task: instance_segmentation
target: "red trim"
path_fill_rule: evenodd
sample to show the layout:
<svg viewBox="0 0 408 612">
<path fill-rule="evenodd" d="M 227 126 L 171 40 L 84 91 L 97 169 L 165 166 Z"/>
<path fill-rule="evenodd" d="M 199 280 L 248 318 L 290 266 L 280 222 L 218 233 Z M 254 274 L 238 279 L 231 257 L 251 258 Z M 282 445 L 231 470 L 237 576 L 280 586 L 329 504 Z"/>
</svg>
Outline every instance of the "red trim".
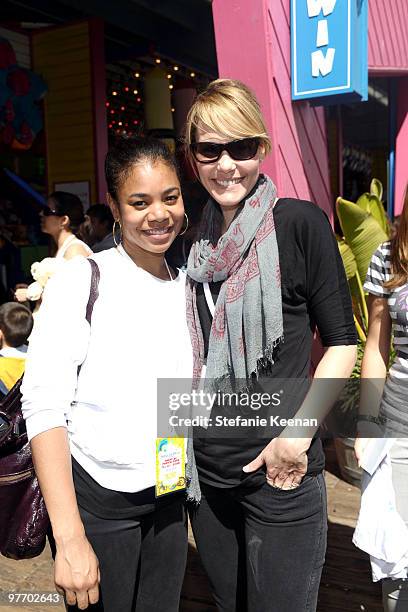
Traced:
<svg viewBox="0 0 408 612">
<path fill-rule="evenodd" d="M 104 52 L 104 23 L 102 19 L 94 17 L 88 20 L 89 28 L 90 60 L 92 95 L 93 105 L 93 127 L 95 176 L 96 194 L 91 194 L 91 202 L 105 202 L 107 188 L 106 187 L 104 168 L 105 157 L 108 149 L 108 134 L 105 103 L 106 97 L 106 72 Z"/>
<path fill-rule="evenodd" d="M 408 76 L 408 68 L 394 67 L 369 67 L 369 76 L 382 77 L 389 77 Z"/>
</svg>

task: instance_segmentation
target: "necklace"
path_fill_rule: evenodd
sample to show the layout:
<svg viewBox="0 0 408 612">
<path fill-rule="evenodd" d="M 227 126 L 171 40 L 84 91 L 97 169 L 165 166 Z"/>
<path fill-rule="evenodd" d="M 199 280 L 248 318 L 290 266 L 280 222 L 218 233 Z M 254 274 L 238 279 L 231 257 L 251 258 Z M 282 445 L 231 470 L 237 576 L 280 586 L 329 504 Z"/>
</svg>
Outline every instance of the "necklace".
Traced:
<svg viewBox="0 0 408 612">
<path fill-rule="evenodd" d="M 122 243 L 120 243 L 116 248 L 117 252 L 123 257 L 126 257 L 132 261 L 133 261 L 129 255 L 127 253 L 123 247 Z M 170 280 L 170 281 L 174 281 L 169 267 L 165 258 L 164 257 L 164 261 Z"/>
<path fill-rule="evenodd" d="M 171 274 L 170 269 L 165 258 L 164 259 L 165 265 L 170 278 L 170 281 L 173 281 L 174 280 Z"/>
</svg>

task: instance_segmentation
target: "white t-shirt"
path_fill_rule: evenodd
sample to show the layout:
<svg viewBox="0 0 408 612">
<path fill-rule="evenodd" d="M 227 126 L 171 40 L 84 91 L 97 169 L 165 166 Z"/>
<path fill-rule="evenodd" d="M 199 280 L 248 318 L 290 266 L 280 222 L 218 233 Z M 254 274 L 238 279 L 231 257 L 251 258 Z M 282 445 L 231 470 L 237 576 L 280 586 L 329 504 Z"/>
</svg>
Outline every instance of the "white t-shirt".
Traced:
<svg viewBox="0 0 408 612">
<path fill-rule="evenodd" d="M 112 490 L 137 492 L 153 485 L 155 481 L 155 449 L 157 414 L 157 378 L 192 378 L 192 350 L 186 321 L 185 302 L 186 275 L 182 271 L 174 281 L 162 281 L 136 265 L 124 251 L 113 248 L 93 256 L 100 269 L 99 296 L 95 303 L 90 328 L 85 317 L 91 277 L 91 267 L 86 258 L 78 257 L 68 262 L 48 282 L 39 314 L 30 341 L 24 378 L 22 407 L 29 439 L 44 431 L 68 424 L 71 453 L 84 469 L 101 485 Z M 76 371 L 82 365 L 79 376 Z"/>
</svg>

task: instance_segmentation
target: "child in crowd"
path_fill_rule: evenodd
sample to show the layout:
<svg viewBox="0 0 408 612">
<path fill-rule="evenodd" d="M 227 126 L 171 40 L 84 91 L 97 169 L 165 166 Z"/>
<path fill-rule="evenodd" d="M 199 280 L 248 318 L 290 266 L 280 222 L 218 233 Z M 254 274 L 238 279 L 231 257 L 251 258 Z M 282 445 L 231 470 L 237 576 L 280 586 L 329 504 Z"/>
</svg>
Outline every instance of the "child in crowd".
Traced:
<svg viewBox="0 0 408 612">
<path fill-rule="evenodd" d="M 1 346 L 0 353 L 0 394 L 5 396 L 14 385 L 24 372 L 26 352 L 27 350 L 27 340 L 31 332 L 33 324 L 33 318 L 29 309 L 23 305 L 13 302 L 9 302 L 0 306 L 0 342 Z"/>
</svg>

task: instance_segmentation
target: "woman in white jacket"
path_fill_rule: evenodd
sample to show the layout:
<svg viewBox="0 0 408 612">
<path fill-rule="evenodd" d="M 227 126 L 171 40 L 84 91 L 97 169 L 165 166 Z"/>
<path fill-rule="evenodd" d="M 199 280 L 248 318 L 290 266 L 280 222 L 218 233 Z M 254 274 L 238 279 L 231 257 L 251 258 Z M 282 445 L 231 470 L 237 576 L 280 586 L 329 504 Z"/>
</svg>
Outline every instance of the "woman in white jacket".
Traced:
<svg viewBox="0 0 408 612">
<path fill-rule="evenodd" d="M 92 256 L 100 271 L 99 295 L 95 303 L 90 326 L 85 317 L 91 282 L 91 267 L 87 259 L 78 257 L 64 266 L 48 283 L 36 327 L 31 338 L 23 387 L 23 408 L 35 466 L 50 518 L 55 545 L 55 583 L 64 591 L 69 609 L 83 609 L 98 602 L 92 609 L 107 612 L 178 610 L 187 552 L 187 539 L 183 492 L 155 499 L 155 461 L 157 408 L 156 391 L 158 377 L 190 377 L 192 366 L 191 350 L 185 315 L 185 274 L 169 268 L 164 254 L 182 228 L 184 217 L 183 201 L 174 159 L 162 142 L 154 139 L 131 138 L 120 140 L 108 153 L 105 166 L 110 206 L 121 235 L 119 246 Z"/>
</svg>

